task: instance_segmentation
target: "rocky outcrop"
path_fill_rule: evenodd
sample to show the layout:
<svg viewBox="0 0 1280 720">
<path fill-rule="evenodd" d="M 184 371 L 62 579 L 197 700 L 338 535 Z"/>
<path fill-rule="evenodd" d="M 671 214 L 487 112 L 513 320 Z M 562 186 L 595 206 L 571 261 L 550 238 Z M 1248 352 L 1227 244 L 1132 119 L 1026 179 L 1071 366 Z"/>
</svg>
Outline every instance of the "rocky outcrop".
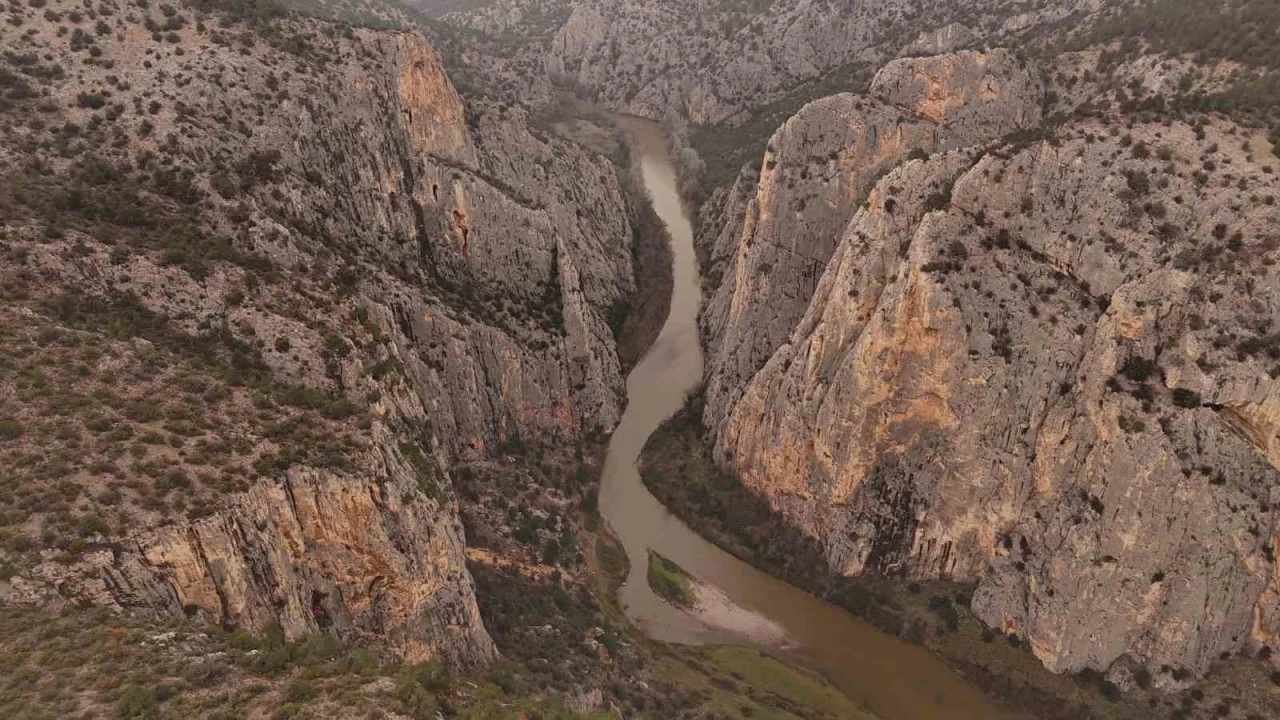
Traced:
<svg viewBox="0 0 1280 720">
<path fill-rule="evenodd" d="M 465 110 L 442 66 L 438 55 L 418 34 L 406 33 L 396 37 L 396 87 L 402 125 L 408 138 L 409 150 L 416 155 L 430 155 L 470 166 L 475 164 L 475 152 L 465 124 Z"/>
<path fill-rule="evenodd" d="M 844 232 L 803 318 L 746 389 L 719 429 L 716 457 L 822 544 L 833 567 L 849 575 L 869 572 L 978 582 L 972 608 L 984 622 L 1021 637 L 1052 670 L 1110 669 L 1132 662 L 1148 665 L 1162 683 L 1175 668 L 1201 673 L 1221 656 L 1276 641 L 1276 493 L 1280 477 L 1272 457 L 1272 331 L 1276 206 L 1247 198 L 1273 196 L 1280 185 L 1234 126 L 1137 125 L 1127 129 L 1086 121 L 1060 129 L 1052 140 L 1001 146 L 985 155 L 960 150 L 908 162 L 881 179 Z"/>
<path fill-rule="evenodd" d="M 742 214 L 741 228 L 721 228 L 714 256 L 729 256 L 723 241 L 733 238 L 734 243 L 723 277 L 706 307 L 701 321 L 709 352 L 705 416 L 708 427 L 718 428 L 739 398 L 746 383 L 786 339 L 804 312 L 844 228 L 876 179 L 911 154 L 976 144 L 1039 122 L 1040 91 L 1037 76 L 1005 50 L 893 61 L 878 73 L 872 85 L 872 97 L 842 94 L 811 103 L 786 122 L 770 140 L 754 196 Z"/>
<path fill-rule="evenodd" d="M 260 631 L 277 624 L 291 639 L 319 633 L 382 645 L 411 663 L 436 657 L 457 666 L 473 667 L 490 661 L 495 651 L 479 617 L 472 581 L 464 563 L 461 526 L 453 509 L 421 494 L 413 468 L 388 447 L 381 456 L 366 457 L 369 475 L 354 476 L 304 468 L 290 469 L 280 481 L 260 483 L 242 495 L 229 499 L 217 514 L 189 524 L 139 532 L 114 549 L 91 552 L 75 566 L 42 563 L 29 578 L 17 577 L 8 599 L 34 604 L 65 595 L 119 609 L 145 609 L 172 616 L 197 616 L 211 623 Z"/>
<path fill-rule="evenodd" d="M 988 51 L 967 51 L 930 57 L 901 59 L 890 62 L 877 72 L 871 83 L 870 94 L 891 104 L 938 124 L 938 144 L 944 148 L 974 144 L 1012 132 L 1037 126 L 1040 120 L 1042 87 L 1038 74 L 1008 50 L 996 49 Z"/>
</svg>

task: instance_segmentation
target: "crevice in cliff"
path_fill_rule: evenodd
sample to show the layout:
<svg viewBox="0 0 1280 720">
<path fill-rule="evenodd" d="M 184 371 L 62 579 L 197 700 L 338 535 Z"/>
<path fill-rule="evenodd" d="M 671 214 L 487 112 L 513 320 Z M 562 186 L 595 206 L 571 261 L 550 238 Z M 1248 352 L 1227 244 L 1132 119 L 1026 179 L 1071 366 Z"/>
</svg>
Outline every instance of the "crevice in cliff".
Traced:
<svg viewBox="0 0 1280 720">
<path fill-rule="evenodd" d="M 311 614 L 315 621 L 318 628 L 321 632 L 328 632 L 333 626 L 333 620 L 327 608 L 328 594 L 314 588 L 311 592 L 310 605 Z"/>
<path fill-rule="evenodd" d="M 232 628 L 234 624 L 229 616 L 229 602 L 221 583 L 221 579 L 210 564 L 208 555 L 203 546 L 199 533 L 194 528 L 190 528 L 186 531 L 190 538 L 205 575 L 209 579 L 209 583 L 218 598 L 220 606 L 217 610 L 218 616 L 217 621 L 223 628 Z M 183 611 L 186 612 L 185 604 Z"/>
<path fill-rule="evenodd" d="M 402 187 L 413 216 L 413 220 L 420 258 L 426 261 L 425 265 L 430 277 L 437 282 L 441 280 L 432 242 L 427 229 L 425 210 L 416 197 L 415 189 L 418 182 L 413 167 L 413 160 L 402 145 L 398 149 L 402 173 Z"/>
</svg>

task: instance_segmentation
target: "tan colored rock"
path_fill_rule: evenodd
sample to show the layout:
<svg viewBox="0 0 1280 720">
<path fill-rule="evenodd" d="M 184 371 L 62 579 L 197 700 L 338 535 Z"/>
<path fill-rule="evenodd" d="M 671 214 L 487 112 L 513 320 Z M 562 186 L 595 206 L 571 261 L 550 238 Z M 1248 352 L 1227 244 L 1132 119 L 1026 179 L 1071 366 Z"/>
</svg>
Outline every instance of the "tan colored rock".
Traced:
<svg viewBox="0 0 1280 720">
<path fill-rule="evenodd" d="M 57 593 L 65 598 L 171 615 L 199 615 L 213 623 L 260 632 L 277 624 L 291 640 L 326 631 L 344 639 L 378 641 L 409 662 L 436 658 L 461 666 L 482 665 L 496 652 L 479 617 L 472 580 L 465 567 L 461 527 L 453 511 L 419 492 L 413 469 L 390 448 L 380 455 L 367 458 L 371 475 L 356 477 L 301 467 L 291 468 L 280 482 L 263 482 L 226 502 L 212 517 L 155 530 L 142 530 L 126 540 L 118 551 L 92 554 L 77 567 L 61 570 L 46 566 L 36 571 L 36 577 L 62 579 Z M 24 599 L 28 602 L 47 600 L 48 591 Z"/>
<path fill-rule="evenodd" d="M 983 139 L 1037 126 L 1040 120 L 1041 109 L 1038 100 L 1042 93 L 1041 83 L 1036 73 L 1005 48 L 986 51 L 965 51 L 945 55 L 895 60 L 880 69 L 872 81 L 870 94 L 939 124 L 941 145 L 967 145 Z"/>
<path fill-rule="evenodd" d="M 409 142 L 409 148 L 414 154 L 435 156 L 473 167 L 476 162 L 475 151 L 467 131 L 465 110 L 451 82 L 445 73 L 438 55 L 417 33 L 403 33 L 396 36 L 396 59 L 397 67 L 396 84 L 399 109 Z"/>
</svg>

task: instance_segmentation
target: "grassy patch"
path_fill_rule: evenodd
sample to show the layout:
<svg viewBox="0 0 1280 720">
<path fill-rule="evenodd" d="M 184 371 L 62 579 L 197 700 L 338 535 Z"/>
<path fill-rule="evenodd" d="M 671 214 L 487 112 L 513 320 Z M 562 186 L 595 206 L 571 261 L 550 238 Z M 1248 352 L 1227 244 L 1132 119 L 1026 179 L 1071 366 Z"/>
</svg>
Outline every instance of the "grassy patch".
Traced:
<svg viewBox="0 0 1280 720">
<path fill-rule="evenodd" d="M 686 572 L 672 561 L 650 550 L 647 577 L 648 585 L 660 596 L 672 603 L 683 606 L 690 606 L 695 602 L 690 579 Z"/>
<path fill-rule="evenodd" d="M 602 535 L 596 537 L 594 546 L 595 556 L 601 571 L 605 577 L 607 590 L 612 593 L 616 593 L 617 589 L 624 583 L 629 570 L 629 563 L 623 548 L 613 537 Z"/>
<path fill-rule="evenodd" d="M 753 649 L 733 646 L 695 647 L 666 646 L 663 653 L 654 659 L 649 680 L 657 691 L 656 707 L 650 707 L 647 716 L 658 718 L 679 717 L 751 718 L 755 720 L 791 720 L 795 718 L 857 720 L 875 720 L 872 716 L 819 677 L 803 669 L 789 665 Z M 696 706 L 698 714 L 686 714 Z"/>
</svg>

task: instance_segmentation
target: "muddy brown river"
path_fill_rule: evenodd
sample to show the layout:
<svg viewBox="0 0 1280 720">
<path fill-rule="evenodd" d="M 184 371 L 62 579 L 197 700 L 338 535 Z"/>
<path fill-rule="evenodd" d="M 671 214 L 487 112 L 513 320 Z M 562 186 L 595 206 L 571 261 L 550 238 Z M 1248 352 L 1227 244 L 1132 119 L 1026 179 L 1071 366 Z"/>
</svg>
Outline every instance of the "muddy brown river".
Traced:
<svg viewBox="0 0 1280 720">
<path fill-rule="evenodd" d="M 702 381 L 703 361 L 696 324 L 700 293 L 691 226 L 677 192 L 676 174 L 669 158 L 666 135 L 656 124 L 624 117 L 618 121 L 632 134 L 640 152 L 644 182 L 656 211 L 670 231 L 674 261 L 674 285 L 670 313 L 656 341 L 627 378 L 628 406 L 612 437 L 605 462 L 600 501 L 601 512 L 625 548 L 632 569 L 618 599 L 629 618 L 657 640 L 689 644 L 722 643 L 760 645 L 760 639 L 711 630 L 694 617 L 656 597 L 646 582 L 647 550 L 651 549 L 675 561 L 701 582 L 717 587 L 739 608 L 763 616 L 784 630 L 787 640 L 767 649 L 773 654 L 819 672 L 852 699 L 885 720 L 1010 720 L 1015 716 L 1004 711 L 925 649 L 902 641 L 860 621 L 853 615 L 752 567 L 701 538 L 665 509 L 643 486 L 635 463 L 650 434 L 685 402 L 686 395 Z"/>
</svg>

